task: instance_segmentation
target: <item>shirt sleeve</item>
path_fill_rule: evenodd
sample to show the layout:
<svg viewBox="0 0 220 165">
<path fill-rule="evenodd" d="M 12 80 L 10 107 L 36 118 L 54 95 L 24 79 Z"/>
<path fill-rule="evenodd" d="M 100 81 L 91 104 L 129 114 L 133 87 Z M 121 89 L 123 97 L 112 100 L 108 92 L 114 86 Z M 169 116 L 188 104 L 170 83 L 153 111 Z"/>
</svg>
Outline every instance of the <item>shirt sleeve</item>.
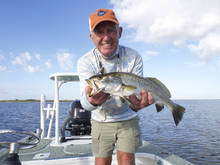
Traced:
<svg viewBox="0 0 220 165">
<path fill-rule="evenodd" d="M 128 66 L 128 70 L 127 71 L 137 75 L 139 76 L 143 76 L 143 61 L 141 56 L 136 50 L 129 48 L 124 48 L 124 62 L 126 62 Z"/>
<path fill-rule="evenodd" d="M 139 76 L 143 76 L 143 61 L 141 56 L 137 53 L 137 54 L 134 64 L 132 71 L 132 73 L 133 73 Z"/>
<path fill-rule="evenodd" d="M 88 102 L 87 98 L 86 97 L 85 91 L 85 87 L 88 85 L 85 80 L 92 76 L 93 74 L 94 76 L 94 72 L 95 72 L 93 67 L 92 66 L 90 59 L 91 61 L 91 59 L 85 56 L 81 57 L 78 61 L 77 66 L 77 71 L 79 75 L 80 83 L 80 101 L 83 108 L 89 111 L 95 110 L 97 107 Z"/>
</svg>

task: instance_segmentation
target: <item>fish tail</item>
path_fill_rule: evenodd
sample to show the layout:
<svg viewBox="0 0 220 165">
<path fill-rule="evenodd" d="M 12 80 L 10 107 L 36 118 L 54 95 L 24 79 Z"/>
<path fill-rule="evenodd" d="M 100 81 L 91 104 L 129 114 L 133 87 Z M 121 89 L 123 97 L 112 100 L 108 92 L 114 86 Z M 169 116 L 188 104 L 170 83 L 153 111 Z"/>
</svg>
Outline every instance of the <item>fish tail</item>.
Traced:
<svg viewBox="0 0 220 165">
<path fill-rule="evenodd" d="M 159 112 L 164 108 L 164 104 L 162 104 L 156 103 L 155 105 L 157 112 Z"/>
<path fill-rule="evenodd" d="M 173 109 L 172 112 L 173 116 L 176 126 L 178 125 L 182 118 L 185 111 L 185 108 L 177 104 L 175 104 Z"/>
</svg>

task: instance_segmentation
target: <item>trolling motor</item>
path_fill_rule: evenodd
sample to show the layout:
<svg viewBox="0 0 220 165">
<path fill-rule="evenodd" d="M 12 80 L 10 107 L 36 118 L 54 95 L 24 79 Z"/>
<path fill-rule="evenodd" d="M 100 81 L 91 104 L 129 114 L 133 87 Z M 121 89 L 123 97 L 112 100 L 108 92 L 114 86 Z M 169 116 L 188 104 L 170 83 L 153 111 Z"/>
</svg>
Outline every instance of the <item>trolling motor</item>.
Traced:
<svg viewBox="0 0 220 165">
<path fill-rule="evenodd" d="M 20 135 L 24 135 L 28 137 L 26 137 L 20 141 L 15 142 L 9 141 L 11 142 L 0 142 L 0 146 L 2 146 L 6 148 L 9 148 L 9 152 L 6 159 L 0 164 L 1 165 L 21 165 L 21 162 L 20 162 L 18 153 L 19 149 L 26 149 L 31 148 L 37 145 L 40 141 L 39 136 L 35 134 L 30 132 L 19 131 L 9 130 L 0 130 L 0 135 L 7 135 L 11 137 L 17 137 Z"/>
<path fill-rule="evenodd" d="M 65 131 L 69 131 L 71 135 L 72 136 L 89 135 L 91 134 L 91 121 L 90 123 L 91 116 L 91 112 L 84 109 L 83 109 L 79 100 L 74 100 L 71 104 L 71 108 L 69 112 L 69 116 L 68 117 L 64 122 L 61 129 L 61 138 L 60 142 L 64 142 L 67 140 L 65 136 Z"/>
</svg>

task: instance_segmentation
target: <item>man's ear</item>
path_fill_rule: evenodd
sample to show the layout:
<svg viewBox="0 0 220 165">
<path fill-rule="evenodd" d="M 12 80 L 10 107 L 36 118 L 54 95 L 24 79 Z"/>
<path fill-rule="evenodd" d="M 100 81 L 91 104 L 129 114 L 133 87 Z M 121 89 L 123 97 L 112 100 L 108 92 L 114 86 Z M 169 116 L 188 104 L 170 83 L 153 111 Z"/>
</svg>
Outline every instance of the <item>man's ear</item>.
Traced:
<svg viewBox="0 0 220 165">
<path fill-rule="evenodd" d="M 90 32 L 90 36 L 89 34 L 91 41 L 93 37 L 91 33 Z"/>
<path fill-rule="evenodd" d="M 121 38 L 122 33 L 123 29 L 122 27 L 119 27 L 118 38 Z"/>
<path fill-rule="evenodd" d="M 94 33 L 93 35 L 91 31 L 90 36 L 90 38 L 94 44 Z"/>
</svg>

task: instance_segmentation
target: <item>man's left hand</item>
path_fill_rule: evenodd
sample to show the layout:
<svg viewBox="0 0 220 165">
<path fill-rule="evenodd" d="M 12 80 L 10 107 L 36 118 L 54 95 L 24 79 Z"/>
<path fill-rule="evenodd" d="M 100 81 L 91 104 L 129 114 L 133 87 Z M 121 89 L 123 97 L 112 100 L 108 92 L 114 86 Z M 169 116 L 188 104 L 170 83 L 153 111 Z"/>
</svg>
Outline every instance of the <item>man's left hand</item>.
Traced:
<svg viewBox="0 0 220 165">
<path fill-rule="evenodd" d="M 152 98 L 152 93 L 150 92 L 145 91 L 147 90 L 141 90 L 140 94 L 141 98 L 139 99 L 135 96 L 137 95 L 133 95 L 129 96 L 129 99 L 132 104 L 129 106 L 136 112 L 140 109 L 148 106 L 154 103 L 153 96 Z"/>
</svg>

